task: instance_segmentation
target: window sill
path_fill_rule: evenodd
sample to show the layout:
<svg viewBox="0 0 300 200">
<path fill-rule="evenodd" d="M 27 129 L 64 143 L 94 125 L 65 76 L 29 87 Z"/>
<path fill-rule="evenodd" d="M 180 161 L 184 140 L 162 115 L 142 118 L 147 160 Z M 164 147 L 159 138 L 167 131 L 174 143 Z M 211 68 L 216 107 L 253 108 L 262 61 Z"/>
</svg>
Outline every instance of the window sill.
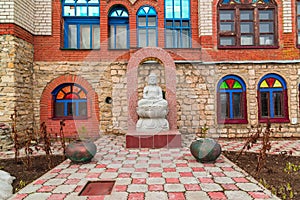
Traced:
<svg viewBox="0 0 300 200">
<path fill-rule="evenodd" d="M 218 119 L 218 124 L 248 124 L 248 120 L 246 119 Z"/>
<path fill-rule="evenodd" d="M 268 122 L 273 123 L 288 123 L 291 121 L 287 118 L 260 118 L 259 121 L 261 123 L 270 123 Z"/>
<path fill-rule="evenodd" d="M 65 116 L 67 117 L 52 117 L 52 120 L 86 120 L 89 118 L 87 116 L 81 117 L 69 117 Z"/>
<path fill-rule="evenodd" d="M 70 50 L 74 51 L 72 50 L 77 51 L 87 51 L 100 50 L 100 48 L 98 49 L 83 49 L 69 48 L 60 48 L 60 50 Z"/>
<path fill-rule="evenodd" d="M 276 45 L 274 46 L 218 46 L 218 49 L 223 50 L 230 49 L 234 49 L 232 50 L 237 49 L 237 50 L 244 49 L 277 49 L 280 47 Z"/>
</svg>

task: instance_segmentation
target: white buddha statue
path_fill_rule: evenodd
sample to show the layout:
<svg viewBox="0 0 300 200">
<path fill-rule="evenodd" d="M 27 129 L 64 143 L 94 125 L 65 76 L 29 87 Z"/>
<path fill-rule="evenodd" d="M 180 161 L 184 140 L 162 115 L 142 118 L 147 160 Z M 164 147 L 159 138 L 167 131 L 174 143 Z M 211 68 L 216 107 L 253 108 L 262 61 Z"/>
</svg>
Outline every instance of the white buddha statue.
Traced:
<svg viewBox="0 0 300 200">
<path fill-rule="evenodd" d="M 167 101 L 163 99 L 162 91 L 161 87 L 157 86 L 157 78 L 156 74 L 152 73 L 149 76 L 148 82 L 148 86 L 145 87 L 143 91 L 143 99 L 139 100 L 138 102 L 138 106 L 166 106 L 168 105 Z"/>
<path fill-rule="evenodd" d="M 137 112 L 139 116 L 139 119 L 137 123 L 136 128 L 138 132 L 149 132 L 153 133 L 165 131 L 169 130 L 169 124 L 166 118 L 168 111 L 168 102 L 163 98 L 162 91 L 161 87 L 157 86 L 157 77 L 154 73 L 150 73 L 148 81 L 148 85 L 144 88 L 143 93 L 143 98 L 140 100 L 138 102 Z"/>
</svg>

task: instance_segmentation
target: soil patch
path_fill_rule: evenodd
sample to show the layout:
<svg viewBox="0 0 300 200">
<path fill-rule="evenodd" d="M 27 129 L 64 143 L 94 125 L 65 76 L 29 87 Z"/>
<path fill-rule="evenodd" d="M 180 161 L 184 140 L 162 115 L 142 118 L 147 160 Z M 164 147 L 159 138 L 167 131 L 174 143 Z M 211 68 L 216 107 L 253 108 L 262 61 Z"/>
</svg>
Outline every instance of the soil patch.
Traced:
<svg viewBox="0 0 300 200">
<path fill-rule="evenodd" d="M 244 152 L 236 161 L 239 152 L 222 152 L 226 157 L 260 182 L 273 193 L 282 199 L 300 199 L 300 157 L 295 156 L 277 155 L 272 155 L 268 154 L 265 167 L 258 174 L 256 170 L 257 164 L 257 153 Z M 288 163 L 291 163 L 290 167 L 288 167 Z"/>
<path fill-rule="evenodd" d="M 15 162 L 15 159 L 0 159 L 0 169 L 5 171 L 9 173 L 16 178 L 13 183 L 14 193 L 24 187 L 28 184 L 32 182 L 59 164 L 64 161 L 64 156 L 60 155 L 53 155 L 51 156 L 52 164 L 51 168 L 49 169 L 48 165 L 48 161 L 44 155 L 40 155 L 42 156 L 32 156 L 31 159 L 32 165 L 28 170 L 25 164 L 19 159 L 21 161 Z"/>
</svg>

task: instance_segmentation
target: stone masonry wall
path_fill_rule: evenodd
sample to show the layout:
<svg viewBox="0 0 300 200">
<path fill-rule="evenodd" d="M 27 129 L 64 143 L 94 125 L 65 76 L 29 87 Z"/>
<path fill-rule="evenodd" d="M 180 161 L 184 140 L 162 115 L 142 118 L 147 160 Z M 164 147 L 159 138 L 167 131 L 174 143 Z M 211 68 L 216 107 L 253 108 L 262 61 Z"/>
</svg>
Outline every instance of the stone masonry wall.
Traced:
<svg viewBox="0 0 300 200">
<path fill-rule="evenodd" d="M 275 124 L 271 126 L 276 129 L 281 125 L 283 130 L 274 132 L 276 137 L 300 137 L 300 119 L 298 115 L 299 110 L 298 85 L 300 81 L 300 64 L 220 64 L 182 63 L 176 65 L 176 81 L 177 121 L 177 127 L 182 134 L 186 134 L 198 132 L 202 126 L 207 125 L 209 129 L 208 134 L 213 137 L 244 137 L 248 136 L 250 132 L 254 130 L 251 126 L 257 126 L 258 122 L 257 85 L 261 77 L 269 73 L 277 73 L 285 79 L 288 87 L 289 120 L 297 120 L 296 124 L 287 123 Z M 125 134 L 127 130 L 127 117 L 128 113 L 127 86 L 126 73 L 126 63 L 103 63 L 57 62 L 53 63 L 47 62 L 36 62 L 34 66 L 34 102 L 35 116 L 37 123 L 39 118 L 39 107 L 40 95 L 47 84 L 53 79 L 61 75 L 68 74 L 79 75 L 89 82 L 95 90 L 99 97 L 100 121 L 99 127 L 102 133 L 106 133 Z M 228 74 L 232 74 L 240 76 L 246 84 L 247 93 L 247 102 L 248 124 L 218 124 L 216 111 L 217 107 L 216 96 L 216 86 L 220 78 Z M 155 72 L 160 76 L 159 85 L 165 90 L 164 66 L 157 63 L 144 63 L 139 66 L 138 71 L 138 85 L 139 99 L 141 98 L 143 88 L 147 83 L 147 76 L 151 70 Z M 112 98 L 112 104 L 106 102 L 107 96 Z"/>
<path fill-rule="evenodd" d="M 2 35 L 0 38 L 0 52 L 1 58 L 0 65 L 1 63 L 0 74 L 0 121 L 7 126 L 11 126 L 11 116 L 14 112 L 15 107 L 18 113 L 17 122 L 17 128 L 22 134 L 26 128 L 31 128 L 33 121 L 32 88 L 32 70 L 33 50 L 33 46 L 29 43 L 10 35 Z"/>
</svg>

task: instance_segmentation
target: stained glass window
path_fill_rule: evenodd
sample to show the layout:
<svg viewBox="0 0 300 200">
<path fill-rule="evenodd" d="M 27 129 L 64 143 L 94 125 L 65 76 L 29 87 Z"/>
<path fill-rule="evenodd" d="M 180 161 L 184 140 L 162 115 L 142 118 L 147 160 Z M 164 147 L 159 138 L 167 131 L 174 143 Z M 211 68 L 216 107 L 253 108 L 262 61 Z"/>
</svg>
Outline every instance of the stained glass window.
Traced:
<svg viewBox="0 0 300 200">
<path fill-rule="evenodd" d="M 100 25 L 99 27 L 100 21 L 99 19 L 100 15 L 100 0 L 63 0 L 62 3 L 62 15 L 64 19 L 64 47 L 72 49 L 100 49 Z"/>
<path fill-rule="evenodd" d="M 277 47 L 277 8 L 276 3 L 271 0 L 221 0 L 218 5 L 218 13 L 219 17 L 218 26 L 218 42 L 219 48 L 253 48 L 258 47 L 262 48 Z"/>
<path fill-rule="evenodd" d="M 287 122 L 288 120 L 288 114 L 287 109 L 288 111 L 287 104 L 288 106 L 287 99 L 287 90 L 285 80 L 280 76 L 276 74 L 268 74 L 263 77 L 258 84 L 259 107 L 259 118 L 261 122 L 267 122 L 265 121 L 269 120 L 272 122 Z"/>
<path fill-rule="evenodd" d="M 63 84 L 57 87 L 52 93 L 54 100 L 54 117 L 64 118 L 66 117 L 70 118 L 77 117 L 87 117 L 87 94 L 85 90 L 79 85 L 71 83 L 67 83 L 69 84 Z"/>
<path fill-rule="evenodd" d="M 153 46 L 157 46 L 157 18 L 155 9 L 149 6 L 143 6 L 138 10 L 137 15 L 137 20 L 138 40 L 138 46 L 140 47 Z"/>
<path fill-rule="evenodd" d="M 129 22 L 128 13 L 126 9 L 125 8 L 121 6 L 117 6 L 110 11 L 109 16 L 109 48 L 112 49 L 128 49 L 129 47 L 129 35 L 128 31 L 129 27 L 128 28 Z"/>
<path fill-rule="evenodd" d="M 190 0 L 165 0 L 165 26 L 166 30 L 165 35 L 165 44 L 166 48 L 188 48 L 191 46 L 190 37 L 191 32 L 190 23 Z"/>
<path fill-rule="evenodd" d="M 244 82 L 240 77 L 233 75 L 227 75 L 220 80 L 218 84 L 217 96 L 218 100 L 218 122 L 221 123 L 247 123 L 247 119 L 246 100 L 246 87 Z"/>
</svg>

